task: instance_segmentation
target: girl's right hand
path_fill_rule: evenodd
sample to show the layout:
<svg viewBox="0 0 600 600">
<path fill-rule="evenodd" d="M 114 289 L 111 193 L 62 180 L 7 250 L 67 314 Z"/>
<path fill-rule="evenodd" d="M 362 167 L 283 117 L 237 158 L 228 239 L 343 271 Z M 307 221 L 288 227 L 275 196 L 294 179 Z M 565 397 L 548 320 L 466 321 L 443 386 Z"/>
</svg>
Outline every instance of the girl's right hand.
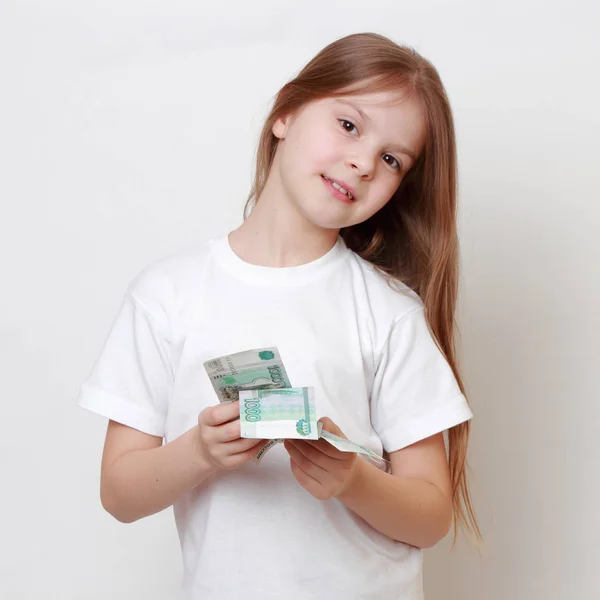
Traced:
<svg viewBox="0 0 600 600">
<path fill-rule="evenodd" d="M 234 401 L 207 407 L 198 416 L 198 450 L 201 455 L 210 465 L 219 469 L 234 469 L 244 464 L 256 456 L 260 445 L 264 445 L 268 440 L 241 437 L 239 413 L 239 401 Z"/>
</svg>

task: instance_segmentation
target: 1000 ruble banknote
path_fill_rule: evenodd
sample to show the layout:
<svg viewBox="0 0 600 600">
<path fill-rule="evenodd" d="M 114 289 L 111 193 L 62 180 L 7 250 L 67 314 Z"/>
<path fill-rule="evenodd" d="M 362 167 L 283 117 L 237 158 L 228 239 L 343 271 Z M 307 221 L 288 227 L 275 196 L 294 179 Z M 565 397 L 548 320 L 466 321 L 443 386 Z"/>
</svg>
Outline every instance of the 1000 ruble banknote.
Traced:
<svg viewBox="0 0 600 600">
<path fill-rule="evenodd" d="M 245 351 L 212 359 L 204 363 L 205 368 L 220 402 L 238 401 L 241 390 L 290 388 L 291 384 L 277 348 L 271 347 Z"/>
<path fill-rule="evenodd" d="M 284 439 L 302 439 L 317 440 L 321 438 L 341 451 L 358 453 L 378 462 L 387 462 L 384 458 L 365 446 L 334 434 L 322 428 L 322 423 L 317 420 L 314 387 L 299 387 L 283 389 L 245 390 L 240 392 L 240 421 L 241 437 L 248 438 L 269 439 L 274 442 Z M 266 449 L 272 446 L 268 444 L 257 456 L 257 460 L 261 459 Z"/>
</svg>

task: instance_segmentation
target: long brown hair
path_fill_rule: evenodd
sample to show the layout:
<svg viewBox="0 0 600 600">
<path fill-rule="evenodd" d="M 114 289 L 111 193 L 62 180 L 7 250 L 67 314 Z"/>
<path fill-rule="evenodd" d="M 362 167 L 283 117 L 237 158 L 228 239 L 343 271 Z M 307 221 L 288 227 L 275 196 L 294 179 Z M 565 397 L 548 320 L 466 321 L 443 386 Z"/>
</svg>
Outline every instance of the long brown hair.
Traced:
<svg viewBox="0 0 600 600">
<path fill-rule="evenodd" d="M 340 233 L 349 248 L 379 268 L 390 281 L 399 280 L 414 290 L 422 299 L 429 328 L 435 341 L 447 360 L 463 393 L 465 389 L 458 369 L 454 343 L 454 320 L 458 283 L 458 242 L 456 226 L 457 166 L 454 125 L 449 101 L 438 73 L 432 64 L 410 47 L 398 45 L 384 36 L 373 33 L 357 33 L 338 39 L 323 49 L 289 82 L 277 94 L 273 107 L 264 124 L 257 148 L 254 182 L 244 208 L 244 221 L 263 191 L 279 140 L 272 132 L 273 125 L 280 118 L 293 113 L 309 102 L 327 97 L 384 91 L 404 90 L 420 99 L 425 116 L 427 129 L 425 146 L 414 166 L 406 174 L 396 192 L 384 207 L 364 222 L 341 229 Z M 454 545 L 458 528 L 462 526 L 480 542 L 482 537 L 473 509 L 466 477 L 468 442 L 471 424 L 467 421 L 448 430 L 448 450 L 454 512 Z"/>
</svg>

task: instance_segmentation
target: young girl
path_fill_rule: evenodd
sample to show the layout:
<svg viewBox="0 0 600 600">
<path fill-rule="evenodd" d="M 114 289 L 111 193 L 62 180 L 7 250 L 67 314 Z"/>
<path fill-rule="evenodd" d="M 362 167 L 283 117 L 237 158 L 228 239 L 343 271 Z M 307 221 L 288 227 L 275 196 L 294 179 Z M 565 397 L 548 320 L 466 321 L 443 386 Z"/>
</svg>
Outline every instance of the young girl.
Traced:
<svg viewBox="0 0 600 600">
<path fill-rule="evenodd" d="M 109 419 L 102 461 L 101 496 L 102 506 L 120 522 L 130 523 L 173 505 L 183 558 L 182 600 L 348 599 L 413 600 L 422 598 L 422 548 L 431 547 L 447 534 L 453 522 L 480 536 L 470 502 L 465 472 L 470 413 L 459 374 L 453 346 L 453 323 L 457 289 L 456 164 L 454 125 L 448 100 L 436 69 L 416 52 L 377 34 L 351 34 L 327 46 L 278 94 L 260 137 L 255 178 L 241 227 L 152 263 L 133 279 L 93 371 L 82 387 L 77 404 Z M 240 438 L 239 402 L 220 405 L 202 363 L 225 354 L 277 346 L 293 386 L 313 386 L 323 428 L 386 455 L 390 466 L 381 468 L 355 454 L 340 452 L 325 441 L 287 441 L 271 449 L 258 464 L 253 459 L 266 441 Z M 443 434 L 448 429 L 448 460 Z"/>
</svg>

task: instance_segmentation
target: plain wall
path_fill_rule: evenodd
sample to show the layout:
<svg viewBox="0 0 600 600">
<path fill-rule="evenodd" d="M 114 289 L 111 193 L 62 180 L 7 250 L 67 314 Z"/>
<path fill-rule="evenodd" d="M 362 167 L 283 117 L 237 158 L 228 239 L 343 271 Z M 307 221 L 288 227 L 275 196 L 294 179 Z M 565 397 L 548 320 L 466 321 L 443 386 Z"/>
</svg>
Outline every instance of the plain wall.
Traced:
<svg viewBox="0 0 600 600">
<path fill-rule="evenodd" d="M 455 111 L 460 175 L 459 221 L 462 264 L 458 312 L 461 364 L 474 415 L 470 460 L 474 474 L 471 487 L 487 544 L 482 558 L 463 541 L 449 554 L 450 537 L 425 554 L 426 600 L 572 600 L 598 597 L 600 570 L 596 565 L 600 540 L 600 385 L 600 320 L 599 83 L 598 5 L 591 2 L 478 1 L 364 2 L 219 2 L 122 0 L 110 3 L 57 0 L 0 3 L 0 277 L 2 432 L 0 439 L 0 598 L 8 600 L 174 598 L 182 568 L 172 509 L 125 526 L 100 508 L 99 468 L 107 420 L 75 407 L 77 393 L 97 357 L 129 282 L 148 263 L 239 225 L 250 184 L 257 137 L 276 91 L 325 45 L 349 33 L 373 31 L 414 47 L 437 66 Z"/>
</svg>

